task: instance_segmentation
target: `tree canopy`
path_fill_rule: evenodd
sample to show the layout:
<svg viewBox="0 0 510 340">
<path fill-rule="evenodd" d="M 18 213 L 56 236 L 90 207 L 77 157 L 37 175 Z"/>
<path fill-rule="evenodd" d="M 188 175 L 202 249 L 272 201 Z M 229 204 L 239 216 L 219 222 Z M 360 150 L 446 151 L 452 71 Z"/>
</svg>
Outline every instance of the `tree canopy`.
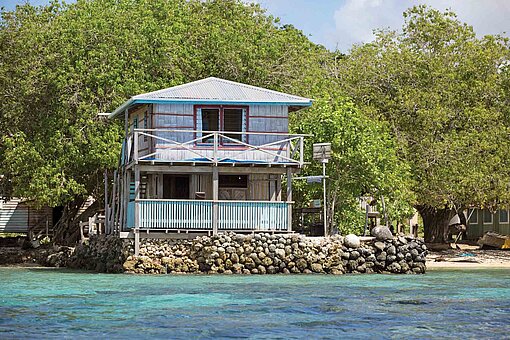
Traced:
<svg viewBox="0 0 510 340">
<path fill-rule="evenodd" d="M 329 187 L 327 198 L 330 218 L 334 217 L 333 221 L 329 221 L 330 227 L 337 226 L 340 232 L 361 232 L 365 217 L 360 207 L 360 199 L 380 199 L 383 195 L 388 203 L 389 219 L 400 221 L 411 216 L 414 195 L 410 190 L 410 175 L 408 166 L 397 157 L 395 140 L 391 135 L 387 125 L 384 121 L 374 120 L 363 114 L 350 100 L 329 90 L 322 94 L 310 109 L 293 117 L 292 125 L 295 132 L 310 134 L 314 136 L 307 140 L 306 160 L 311 163 L 304 170 L 304 175 L 316 175 L 321 173 L 322 163 L 312 159 L 312 143 L 331 143 L 332 155 L 327 165 Z M 298 201 L 304 205 L 312 199 L 321 197 L 322 186 L 307 185 L 303 183 L 296 184 Z"/>
<path fill-rule="evenodd" d="M 510 193 L 508 186 L 510 182 L 510 151 L 508 103 L 509 51 L 508 39 L 496 36 L 477 37 L 472 27 L 460 22 L 451 11 L 444 12 L 418 5 L 404 13 L 405 22 L 402 32 L 378 31 L 374 42 L 355 47 L 335 71 L 340 83 L 362 111 L 389 123 L 393 135 L 398 139 L 398 155 L 410 165 L 417 200 L 416 206 L 424 219 L 427 241 L 438 241 L 442 239 L 444 227 L 452 213 L 469 206 L 493 208 L 510 203 Z"/>
<path fill-rule="evenodd" d="M 111 111 L 132 95 L 168 87 L 211 76 L 223 78 L 312 98 L 316 101 L 312 108 L 290 115 L 291 131 L 315 135 L 306 143 L 310 159 L 312 142 L 332 142 L 333 156 L 327 170 L 330 178 L 330 211 L 342 229 L 360 224 L 359 197 L 387 197 L 390 218 L 398 220 L 408 215 L 410 205 L 414 205 L 424 218 L 427 240 L 441 240 L 441 228 L 452 213 L 469 206 L 496 208 L 510 203 L 510 144 L 509 134 L 510 68 L 508 39 L 497 36 L 477 37 L 472 28 L 460 22 L 451 11 L 441 12 L 421 5 L 404 12 L 405 23 L 401 32 L 379 30 L 375 41 L 354 47 L 349 55 L 340 55 L 312 42 L 299 30 L 269 15 L 257 4 L 247 4 L 239 0 L 79 0 L 71 5 L 55 1 L 46 6 L 21 5 L 14 11 L 2 11 L 0 22 L 0 126 L 0 172 L 4 195 L 25 197 L 41 205 L 63 205 L 86 195 L 102 196 L 102 170 L 117 167 L 122 132 L 119 126 L 97 118 L 97 113 Z M 298 185 L 298 199 L 303 206 L 312 198 L 317 198 L 320 188 Z M 304 174 L 318 174 L 320 165 L 313 161 Z"/>
<path fill-rule="evenodd" d="M 70 5 L 54 1 L 49 6 L 35 7 L 28 4 L 19 6 L 12 12 L 2 12 L 0 24 L 0 95 L 3 99 L 0 105 L 0 129 L 2 137 L 0 148 L 0 171 L 3 177 L 5 194 L 25 197 L 37 203 L 53 206 L 65 204 L 77 196 L 100 193 L 103 168 L 115 168 L 120 149 L 121 129 L 97 119 L 97 113 L 111 111 L 130 96 L 212 76 L 219 77 L 280 90 L 304 93 L 315 87 L 322 71 L 320 64 L 327 54 L 325 49 L 312 43 L 296 28 L 280 25 L 276 19 L 266 15 L 258 5 L 246 5 L 240 1 L 158 0 L 152 1 L 80 0 Z"/>
</svg>

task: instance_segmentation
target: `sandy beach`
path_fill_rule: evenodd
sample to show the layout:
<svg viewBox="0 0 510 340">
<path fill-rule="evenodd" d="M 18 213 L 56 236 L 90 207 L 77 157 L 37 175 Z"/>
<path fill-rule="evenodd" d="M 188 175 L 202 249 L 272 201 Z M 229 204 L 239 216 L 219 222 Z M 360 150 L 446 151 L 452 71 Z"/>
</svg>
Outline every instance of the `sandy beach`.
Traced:
<svg viewBox="0 0 510 340">
<path fill-rule="evenodd" d="M 506 268 L 510 269 L 510 250 L 489 250 L 471 249 L 456 250 L 430 251 L 427 257 L 426 265 L 428 270 L 441 269 L 453 269 L 457 268 L 462 269 L 473 269 L 502 268 Z"/>
</svg>

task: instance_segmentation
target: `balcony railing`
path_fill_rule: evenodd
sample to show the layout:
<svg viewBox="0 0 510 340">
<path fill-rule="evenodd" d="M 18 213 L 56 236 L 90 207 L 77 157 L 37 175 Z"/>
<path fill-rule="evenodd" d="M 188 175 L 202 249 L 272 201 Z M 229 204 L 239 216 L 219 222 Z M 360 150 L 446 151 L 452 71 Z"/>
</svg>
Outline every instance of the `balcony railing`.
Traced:
<svg viewBox="0 0 510 340">
<path fill-rule="evenodd" d="M 135 129 L 127 138 L 123 153 L 124 165 L 132 162 L 151 161 L 179 163 L 177 162 L 210 163 L 218 164 L 223 163 L 248 163 L 292 165 L 302 167 L 304 163 L 303 156 L 305 135 L 292 135 L 285 133 L 229 132 L 170 129 Z"/>
<path fill-rule="evenodd" d="M 196 200 L 173 200 L 141 199 L 128 205 L 127 229 L 134 228 L 136 210 L 139 215 L 139 228 L 150 230 L 190 230 L 213 231 L 214 219 L 214 206 L 217 205 L 217 225 L 218 231 L 248 231 L 253 230 L 282 231 L 288 230 L 288 214 L 290 202 L 254 201 L 224 201 Z M 134 208 L 138 203 L 138 209 Z"/>
</svg>

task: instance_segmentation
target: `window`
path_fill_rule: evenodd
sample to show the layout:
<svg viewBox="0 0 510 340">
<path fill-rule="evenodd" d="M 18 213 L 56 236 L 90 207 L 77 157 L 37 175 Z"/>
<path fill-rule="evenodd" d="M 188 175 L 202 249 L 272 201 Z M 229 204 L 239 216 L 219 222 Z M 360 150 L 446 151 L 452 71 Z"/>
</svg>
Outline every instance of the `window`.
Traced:
<svg viewBox="0 0 510 340">
<path fill-rule="evenodd" d="M 499 213 L 499 222 L 502 223 L 508 223 L 509 221 L 508 210 L 500 210 Z"/>
<path fill-rule="evenodd" d="M 231 108 L 223 110 L 223 131 L 243 132 L 243 109 Z M 242 135 L 238 134 L 224 134 L 228 137 L 237 140 L 241 140 Z M 233 141 L 227 140 L 228 143 Z"/>
<path fill-rule="evenodd" d="M 203 108 L 205 109 L 201 109 L 201 117 L 202 127 L 198 130 L 209 131 L 220 131 L 220 109 L 207 109 Z M 202 142 L 206 142 L 213 143 L 213 136 L 202 140 Z M 209 133 L 205 133 L 201 135 L 204 136 Z"/>
<path fill-rule="evenodd" d="M 138 117 L 134 117 L 133 124 L 133 128 L 136 129 L 138 128 Z"/>
<path fill-rule="evenodd" d="M 469 223 L 470 224 L 478 224 L 478 210 L 476 209 L 469 209 L 468 213 Z"/>
<path fill-rule="evenodd" d="M 219 178 L 219 187 L 222 188 L 247 188 L 248 186 L 248 180 L 247 175 L 220 175 Z"/>
<path fill-rule="evenodd" d="M 493 223 L 492 216 L 493 218 L 493 214 L 487 209 L 484 209 L 483 212 L 483 223 L 486 224 L 491 224 Z"/>
<path fill-rule="evenodd" d="M 198 107 L 196 110 L 196 129 L 203 131 L 214 131 L 237 132 L 246 132 L 247 128 L 247 109 L 240 107 Z M 219 141 L 222 144 L 236 144 L 232 139 L 246 142 L 246 135 L 230 133 L 232 134 L 225 133 L 226 138 Z M 213 139 L 212 136 L 202 140 L 203 143 L 212 143 Z M 196 137 L 205 136 L 209 133 L 206 132 Z"/>
</svg>

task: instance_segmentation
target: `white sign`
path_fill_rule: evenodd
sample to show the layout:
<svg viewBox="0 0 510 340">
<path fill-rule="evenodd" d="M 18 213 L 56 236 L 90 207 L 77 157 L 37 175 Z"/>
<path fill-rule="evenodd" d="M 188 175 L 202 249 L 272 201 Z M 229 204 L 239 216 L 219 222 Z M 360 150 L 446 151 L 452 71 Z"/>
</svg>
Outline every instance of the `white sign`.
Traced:
<svg viewBox="0 0 510 340">
<path fill-rule="evenodd" d="M 313 145 L 313 159 L 315 160 L 319 160 L 321 161 L 329 159 L 331 156 L 331 143 L 316 143 L 314 144 Z"/>
</svg>

